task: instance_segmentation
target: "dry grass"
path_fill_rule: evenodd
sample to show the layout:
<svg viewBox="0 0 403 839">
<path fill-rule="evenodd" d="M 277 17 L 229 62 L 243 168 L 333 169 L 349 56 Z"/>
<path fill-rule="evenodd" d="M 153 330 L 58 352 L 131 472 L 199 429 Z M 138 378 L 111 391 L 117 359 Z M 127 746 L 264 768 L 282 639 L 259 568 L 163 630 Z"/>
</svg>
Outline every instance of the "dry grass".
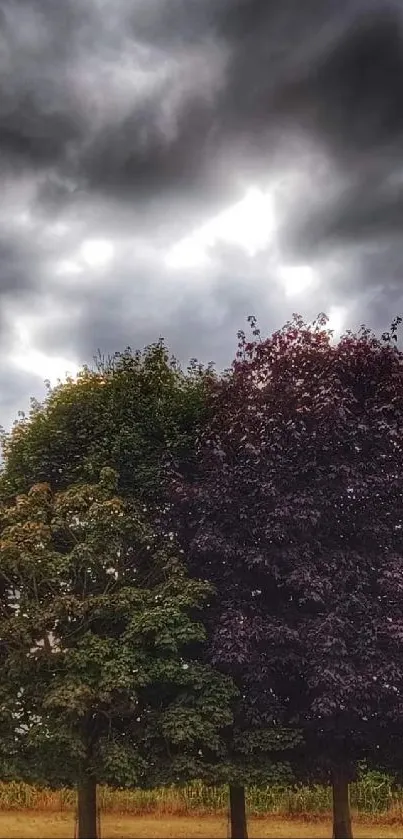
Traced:
<svg viewBox="0 0 403 839">
<path fill-rule="evenodd" d="M 138 817 L 107 814 L 102 817 L 101 828 L 102 839 L 191 839 L 225 839 L 228 835 L 228 826 L 226 817 L 167 817 L 149 816 Z M 0 839 L 74 839 L 74 821 L 72 813 L 52 814 L 39 812 L 24 812 L 0 813 Z M 274 817 L 249 819 L 249 839 L 305 839 L 324 839 L 331 836 L 331 824 L 329 820 L 303 821 L 299 819 L 282 819 Z M 370 839 L 399 839 L 403 834 L 402 825 L 382 825 L 368 822 L 358 822 L 354 828 L 354 836 Z"/>
<path fill-rule="evenodd" d="M 204 815 L 225 816 L 228 806 L 228 786 L 208 787 L 198 781 L 181 787 L 169 787 L 149 790 L 133 789 L 114 790 L 107 787 L 99 787 L 98 794 L 99 805 L 104 813 L 137 816 L 152 815 L 156 818 L 160 816 L 189 816 Z M 269 815 L 284 818 L 328 818 L 332 807 L 330 788 L 317 785 L 289 789 L 276 785 L 262 787 L 250 786 L 247 791 L 247 806 L 251 816 Z M 391 822 L 403 822 L 403 789 L 394 789 L 388 777 L 373 773 L 364 777 L 359 783 L 351 785 L 351 803 L 353 811 Z M 0 782 L 0 812 L 29 810 L 41 812 L 73 812 L 76 808 L 76 795 L 74 790 L 65 788 L 55 791 L 17 782 L 6 784 Z"/>
<path fill-rule="evenodd" d="M 224 839 L 228 836 L 228 788 L 224 786 L 215 788 L 196 782 L 183 787 L 169 787 L 151 790 L 114 790 L 100 786 L 98 800 L 101 810 L 101 839 L 123 839 L 131 837 L 138 839 Z M 331 836 L 331 792 L 329 788 L 314 786 L 291 790 L 274 786 L 261 788 L 253 787 L 248 788 L 249 833 L 250 839 L 294 839 L 324 839 Z M 74 790 L 64 789 L 53 791 L 15 782 L 8 784 L 0 784 L 0 839 L 73 839 L 75 833 L 74 814 L 76 807 L 76 796 Z M 354 822 L 354 836 L 370 839 L 396 839 L 403 836 L 403 789 L 393 789 L 387 777 L 373 774 L 351 787 Z"/>
</svg>

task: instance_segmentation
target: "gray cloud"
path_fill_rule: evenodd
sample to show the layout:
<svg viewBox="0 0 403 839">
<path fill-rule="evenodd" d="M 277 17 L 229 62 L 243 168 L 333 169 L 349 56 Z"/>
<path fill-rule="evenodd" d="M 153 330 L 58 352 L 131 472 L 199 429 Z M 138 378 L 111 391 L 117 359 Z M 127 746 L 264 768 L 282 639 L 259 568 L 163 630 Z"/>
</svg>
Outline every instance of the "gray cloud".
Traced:
<svg viewBox="0 0 403 839">
<path fill-rule="evenodd" d="M 0 342 L 11 371 L 3 376 L 0 406 L 8 417 L 12 403 L 34 379 L 13 367 L 21 321 L 30 327 L 31 349 L 79 362 L 89 361 L 98 348 L 108 353 L 129 343 L 137 347 L 163 334 L 184 361 L 192 354 L 225 366 L 233 355 L 237 331 L 248 313 L 256 312 L 267 330 L 277 327 L 297 308 L 310 318 L 319 311 L 344 307 L 352 326 L 365 320 L 383 330 L 402 304 L 400 231 L 403 219 L 401 194 L 403 119 L 403 58 L 402 17 L 399 3 L 370 0 L 310 0 L 300 3 L 260 0 L 118 0 L 114 3 L 74 0 L 3 0 L 0 12 L 0 174 L 4 187 L 0 216 Z M 261 252 L 249 257 L 234 244 L 212 243 L 209 264 L 188 270 L 168 268 L 165 259 L 168 248 L 243 196 L 250 186 L 274 190 L 277 228 Z M 287 296 L 280 278 L 283 266 L 311 266 L 318 280 L 298 298 Z M 108 239 L 112 257 L 101 266 L 88 259 L 88 242 Z"/>
</svg>

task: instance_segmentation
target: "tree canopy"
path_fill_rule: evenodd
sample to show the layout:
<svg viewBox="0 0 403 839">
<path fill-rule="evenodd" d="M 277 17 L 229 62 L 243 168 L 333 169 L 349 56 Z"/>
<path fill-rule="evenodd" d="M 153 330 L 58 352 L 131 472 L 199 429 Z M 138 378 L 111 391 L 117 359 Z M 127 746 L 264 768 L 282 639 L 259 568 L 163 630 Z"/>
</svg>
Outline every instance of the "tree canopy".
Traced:
<svg viewBox="0 0 403 839">
<path fill-rule="evenodd" d="M 138 505 L 117 495 L 117 476 L 111 469 L 103 469 L 98 484 L 80 484 L 54 494 L 47 484 L 36 485 L 3 510 L 0 549 L 0 579 L 5 583 L 11 608 L 1 614 L 0 635 L 4 649 L 2 676 L 2 694 L 14 711 L 7 720 L 14 733 L 14 747 L 9 758 L 23 778 L 53 785 L 75 783 L 83 796 L 90 780 L 115 786 L 171 783 L 208 775 L 218 756 L 226 757 L 221 732 L 232 723 L 231 703 L 235 694 L 232 682 L 201 661 L 200 650 L 206 639 L 200 611 L 212 588 L 206 583 L 189 579 L 172 542 L 156 537 Z M 95 818 L 93 793 L 92 826 Z M 80 835 L 87 836 L 85 825 Z"/>
<path fill-rule="evenodd" d="M 172 452 L 190 468 L 195 436 L 203 419 L 206 386 L 215 375 L 211 367 L 204 368 L 193 359 L 185 372 L 167 350 L 161 339 L 140 351 L 133 351 L 129 348 L 106 359 L 99 355 L 94 368 L 84 367 L 75 379 L 71 378 L 49 390 L 43 404 L 33 400 L 30 414 L 17 420 L 10 432 L 3 431 L 2 444 L 5 465 L 0 486 L 2 497 L 11 497 L 19 492 L 26 492 L 34 483 L 48 482 L 53 489 L 63 489 L 78 481 L 96 479 L 104 465 L 114 468 L 119 474 L 119 490 L 122 494 L 140 497 L 150 503 L 159 500 L 163 462 L 167 452 Z"/>
<path fill-rule="evenodd" d="M 323 315 L 310 325 L 296 315 L 283 328 L 264 340 L 251 317 L 252 339 L 240 331 L 237 358 L 222 376 L 193 362 L 184 373 L 159 341 L 141 353 L 124 352 L 50 391 L 44 405 L 33 405 L 31 415 L 2 437 L 5 463 L 1 477 L 3 598 L 1 648 L 8 676 L 2 687 L 1 727 L 5 744 L 19 712 L 17 757 L 25 749 L 25 766 L 34 765 L 29 755 L 40 754 L 39 769 L 45 778 L 53 733 L 64 737 L 57 697 L 58 677 L 51 664 L 66 655 L 68 685 L 61 679 L 62 700 L 67 706 L 84 671 L 107 699 L 98 716 L 97 750 L 117 742 L 115 765 L 105 750 L 95 771 L 107 779 L 109 760 L 113 777 L 143 784 L 195 775 L 232 784 L 231 801 L 245 783 L 271 778 L 274 765 L 285 779 L 326 779 L 334 783 L 335 839 L 350 835 L 347 786 L 360 760 L 398 770 L 403 686 L 401 639 L 403 537 L 401 507 L 402 484 L 403 354 L 395 344 L 398 318 L 380 340 L 365 327 L 334 342 Z M 128 706 L 107 692 L 126 678 L 144 710 L 134 725 Z M 213 701 L 208 684 L 224 710 L 202 742 L 201 719 Z M 124 584 L 116 560 L 105 569 L 101 563 L 123 551 L 122 543 L 135 545 Z M 126 649 L 136 649 L 145 683 L 129 669 L 133 661 Z M 160 722 L 173 703 L 175 711 L 169 736 Z M 229 723 L 234 681 L 238 688 L 234 724 Z M 161 674 L 171 654 L 173 669 L 162 688 Z M 236 829 L 245 836 L 247 826 L 241 818 Z M 13 694 L 12 684 L 22 685 L 24 693 Z M 170 625 L 171 605 L 179 621 Z M 199 605 L 203 622 L 194 616 Z"/>
<path fill-rule="evenodd" d="M 178 467 L 175 477 L 179 539 L 190 568 L 213 582 L 219 593 L 211 643 L 213 660 L 232 674 L 246 695 L 248 727 L 260 721 L 273 725 L 294 725 L 304 733 L 305 749 L 299 751 L 299 770 L 317 777 L 351 778 L 358 760 L 380 746 L 382 727 L 401 717 L 402 673 L 401 660 L 402 566 L 403 558 L 401 498 L 402 490 L 403 355 L 391 341 L 380 341 L 365 327 L 333 344 L 323 316 L 310 326 L 297 316 L 265 341 L 252 321 L 252 341 L 240 332 L 238 356 L 228 374 L 212 383 L 209 418 L 200 435 L 196 468 L 192 482 L 183 477 Z"/>
</svg>

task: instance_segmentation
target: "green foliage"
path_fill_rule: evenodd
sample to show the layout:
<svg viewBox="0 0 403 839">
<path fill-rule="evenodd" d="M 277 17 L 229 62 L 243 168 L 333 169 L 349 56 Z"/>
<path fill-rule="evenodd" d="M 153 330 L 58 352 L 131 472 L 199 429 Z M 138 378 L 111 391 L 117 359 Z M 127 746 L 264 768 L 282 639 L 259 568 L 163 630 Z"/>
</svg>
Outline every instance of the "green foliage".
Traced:
<svg viewBox="0 0 403 839">
<path fill-rule="evenodd" d="M 206 631 L 196 615 L 211 592 L 210 585 L 188 578 L 176 554 L 173 542 L 155 535 L 136 502 L 117 495 L 118 476 L 109 468 L 102 471 L 98 484 L 82 484 L 54 493 L 48 484 L 37 485 L 2 510 L 0 550 L 0 578 L 7 584 L 9 601 L 14 607 L 0 616 L 0 635 L 4 643 L 3 672 L 4 709 L 11 707 L 14 750 L 21 777 L 57 785 L 74 783 L 82 771 L 91 771 L 97 780 L 114 785 L 143 785 L 187 779 L 202 771 L 204 761 L 213 764 L 224 747 L 220 731 L 232 724 L 231 702 L 235 694 L 231 681 L 199 661 Z"/>
<path fill-rule="evenodd" d="M 151 501 L 159 497 L 164 461 L 168 453 L 190 464 L 194 439 L 203 416 L 205 400 L 204 395 L 207 384 L 215 376 L 211 367 L 204 369 L 193 361 L 185 373 L 169 355 L 162 340 L 140 352 L 134 352 L 129 348 L 105 361 L 98 359 L 95 369 L 84 367 L 75 380 L 70 378 L 49 391 L 44 404 L 33 403 L 29 417 L 21 417 L 10 433 L 2 432 L 2 444 L 5 466 L 2 477 L 2 494 L 7 497 L 26 491 L 37 482 L 49 482 L 53 489 L 64 488 L 80 480 L 94 480 L 105 465 L 113 467 L 119 474 L 119 490 L 123 495 L 131 494 Z"/>
<path fill-rule="evenodd" d="M 137 682 L 149 690 L 150 680 L 180 681 L 184 688 L 190 677 L 196 682 L 202 671 L 194 663 L 187 673 L 168 658 L 179 657 L 180 645 L 201 645 L 206 630 L 195 618 L 194 609 L 212 590 L 195 580 L 188 583 L 178 564 L 172 577 L 172 591 L 165 590 L 163 605 L 133 587 L 116 595 L 110 586 L 111 580 L 99 579 L 98 555 L 110 538 L 109 523 L 101 508 L 98 518 L 92 511 L 91 534 L 92 550 L 82 543 L 74 518 L 77 514 L 76 488 L 70 489 L 72 483 L 91 480 L 106 463 L 119 472 L 117 490 L 121 497 L 133 501 L 130 514 L 142 538 L 149 539 L 148 528 L 155 524 L 166 501 L 164 482 L 166 461 L 174 462 L 183 475 L 192 476 L 196 449 L 195 442 L 205 420 L 211 384 L 216 378 L 211 367 L 204 369 L 193 361 L 184 373 L 160 342 L 134 354 L 130 349 L 106 361 L 98 360 L 95 371 L 85 367 L 75 380 L 70 379 L 49 391 L 44 405 L 33 404 L 30 416 L 19 421 L 9 435 L 3 434 L 5 465 L 0 481 L 0 492 L 5 500 L 39 482 L 66 493 L 54 517 L 52 538 L 60 544 L 63 540 L 67 516 L 71 535 L 78 541 L 72 548 L 75 561 L 85 565 L 93 586 L 97 584 L 97 601 L 91 600 L 91 617 L 118 629 L 126 616 L 125 603 L 133 616 L 125 631 L 129 644 L 156 644 L 165 658 L 147 665 L 137 656 Z M 187 778 L 190 772 L 209 781 L 224 777 L 266 778 L 274 764 L 262 753 L 261 731 L 256 737 L 257 755 L 243 746 L 235 757 L 221 758 L 220 767 L 205 754 L 198 755 L 190 769 L 189 759 L 175 758 L 175 777 Z M 209 687 L 211 697 L 208 722 L 195 704 L 190 708 L 172 708 L 165 718 L 161 737 L 173 737 L 177 749 L 194 749 L 203 732 L 217 749 L 217 711 L 226 705 L 226 696 L 218 699 L 219 685 L 213 678 Z M 84 636 L 70 661 L 78 672 L 79 662 L 88 682 L 91 678 L 101 689 L 100 664 L 113 650 Z M 59 620 L 87 621 L 89 616 L 87 599 L 75 599 L 66 593 L 52 598 L 51 612 Z M 88 697 L 70 685 L 63 684 L 63 690 L 53 694 L 51 709 L 74 706 L 75 713 L 85 708 Z M 125 672 L 123 663 L 117 673 L 123 650 L 119 645 L 119 652 L 113 656 L 114 666 L 110 674 L 103 668 L 102 689 L 106 698 L 110 682 L 121 684 Z M 110 774 L 120 748 L 111 742 L 102 759 Z M 72 571 L 69 565 L 63 570 L 63 560 L 58 556 L 57 575 L 61 580 Z M 160 776 L 164 782 L 172 778 L 173 764 Z M 114 482 L 113 473 L 104 472 L 100 483 Z M 116 777 L 128 778 L 128 769 L 121 764 Z M 152 572 L 158 560 L 158 549 L 154 542 Z M 204 707 L 208 701 L 205 685 L 203 699 Z M 61 520 L 60 533 L 57 524 L 59 515 Z M 227 745 L 232 741 L 228 730 Z"/>
<path fill-rule="evenodd" d="M 266 729 L 248 729 L 234 735 L 234 747 L 240 752 L 245 755 L 271 751 L 272 752 L 287 750 L 302 744 L 303 742 L 300 732 L 292 729 L 273 726 Z"/>
</svg>

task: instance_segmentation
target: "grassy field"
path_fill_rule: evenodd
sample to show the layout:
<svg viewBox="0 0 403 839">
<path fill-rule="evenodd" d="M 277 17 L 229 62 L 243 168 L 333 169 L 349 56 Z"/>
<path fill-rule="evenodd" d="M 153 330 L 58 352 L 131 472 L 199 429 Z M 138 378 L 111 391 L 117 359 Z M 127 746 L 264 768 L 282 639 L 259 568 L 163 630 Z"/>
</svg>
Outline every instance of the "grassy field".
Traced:
<svg viewBox="0 0 403 839">
<path fill-rule="evenodd" d="M 212 788 L 198 782 L 182 787 L 169 787 L 147 791 L 138 789 L 115 790 L 105 787 L 99 787 L 98 802 L 102 812 L 122 815 L 141 816 L 145 815 L 168 816 L 206 815 L 225 816 L 228 808 L 228 790 L 227 786 Z M 321 786 L 303 787 L 294 790 L 272 785 L 264 787 L 250 787 L 247 791 L 247 801 L 248 811 L 251 816 L 269 815 L 285 817 L 328 817 L 332 806 L 330 788 Z M 351 785 L 351 806 L 357 813 L 395 823 L 399 821 L 403 824 L 403 789 L 393 789 L 389 777 L 372 773 L 364 777 L 359 783 Z M 38 788 L 22 783 L 0 784 L 0 811 L 25 810 L 44 812 L 73 812 L 76 808 L 76 798 L 73 790 L 65 789 L 54 791 Z"/>
<path fill-rule="evenodd" d="M 228 826 L 226 818 L 222 816 L 180 817 L 137 816 L 105 814 L 101 822 L 101 839 L 182 839 L 225 839 L 228 835 Z M 42 813 L 29 811 L 25 812 L 0 813 L 0 839 L 74 839 L 74 819 L 72 813 Z M 305 839 L 324 839 L 331 836 L 331 820 L 316 820 L 312 822 L 299 819 L 282 819 L 270 816 L 251 819 L 249 823 L 249 839 Z M 402 825 L 384 825 L 360 820 L 354 827 L 354 836 L 370 839 L 400 839 L 403 835 Z"/>
<path fill-rule="evenodd" d="M 115 790 L 105 787 L 99 789 L 98 801 L 101 812 L 101 839 L 133 839 L 211 839 L 228 837 L 228 787 L 211 788 L 198 782 L 182 787 L 170 787 L 152 790 Z M 288 789 L 278 786 L 250 787 L 247 792 L 250 839 L 294 839 L 324 839 L 331 836 L 331 793 L 329 788 L 317 786 Z M 53 791 L 20 783 L 0 784 L 0 839 L 74 839 L 76 799 L 74 791 L 67 789 Z M 378 773 L 372 773 L 363 777 L 359 783 L 351 785 L 351 800 L 354 816 L 354 836 L 372 839 L 403 839 L 403 790 L 393 787 L 389 778 Z"/>
</svg>

